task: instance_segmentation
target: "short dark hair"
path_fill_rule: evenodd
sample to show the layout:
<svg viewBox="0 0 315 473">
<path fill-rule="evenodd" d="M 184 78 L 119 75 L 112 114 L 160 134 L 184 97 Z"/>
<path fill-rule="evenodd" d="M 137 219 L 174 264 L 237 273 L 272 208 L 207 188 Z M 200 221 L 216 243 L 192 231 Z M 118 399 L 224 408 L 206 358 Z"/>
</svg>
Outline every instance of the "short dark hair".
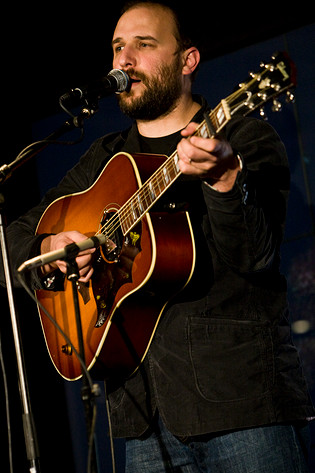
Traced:
<svg viewBox="0 0 315 473">
<path fill-rule="evenodd" d="M 196 45 L 191 37 L 187 33 L 186 29 L 184 26 L 184 22 L 181 21 L 179 12 L 171 4 L 171 2 L 167 2 L 151 0 L 128 0 L 124 5 L 121 11 L 121 15 L 122 15 L 129 10 L 138 6 L 145 5 L 152 5 L 159 6 L 170 11 L 173 17 L 176 28 L 176 31 L 174 32 L 178 45 L 179 51 L 183 51 L 191 47 Z"/>
</svg>

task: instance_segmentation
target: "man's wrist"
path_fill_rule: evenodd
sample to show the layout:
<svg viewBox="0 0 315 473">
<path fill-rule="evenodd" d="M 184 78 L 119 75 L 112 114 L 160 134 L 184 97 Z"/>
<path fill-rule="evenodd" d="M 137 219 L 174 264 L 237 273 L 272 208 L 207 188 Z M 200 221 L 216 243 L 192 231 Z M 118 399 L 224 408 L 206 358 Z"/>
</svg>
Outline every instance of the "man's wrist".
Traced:
<svg viewBox="0 0 315 473">
<path fill-rule="evenodd" d="M 233 188 L 238 172 L 241 172 L 243 168 L 243 161 L 241 156 L 238 152 L 234 156 L 235 167 L 229 169 L 226 175 L 226 179 L 218 178 L 217 180 L 216 178 L 203 180 L 205 184 L 212 189 L 218 192 L 227 192 Z"/>
<path fill-rule="evenodd" d="M 42 240 L 40 248 L 40 254 L 44 254 L 50 252 L 51 250 L 51 243 L 52 235 L 50 235 L 48 236 Z M 44 264 L 46 265 L 41 266 L 41 271 L 43 275 L 45 275 L 50 273 L 56 268 L 49 264 Z"/>
</svg>

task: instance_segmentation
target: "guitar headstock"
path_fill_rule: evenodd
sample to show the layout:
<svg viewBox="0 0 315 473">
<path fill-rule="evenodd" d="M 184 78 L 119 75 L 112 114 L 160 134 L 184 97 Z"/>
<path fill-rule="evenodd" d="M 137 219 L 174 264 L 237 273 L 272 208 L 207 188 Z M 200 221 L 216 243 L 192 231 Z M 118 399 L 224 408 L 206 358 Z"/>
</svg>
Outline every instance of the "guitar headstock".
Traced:
<svg viewBox="0 0 315 473">
<path fill-rule="evenodd" d="M 231 115 L 238 113 L 245 115 L 250 114 L 254 109 L 260 108 L 260 115 L 264 117 L 263 105 L 273 99 L 273 104 L 272 111 L 281 111 L 281 103 L 276 99 L 286 91 L 288 101 L 294 101 L 294 96 L 292 90 L 296 85 L 296 69 L 294 64 L 286 53 L 282 52 L 273 55 L 271 61 L 267 63 L 261 63 L 259 72 L 254 73 L 250 73 L 250 77 L 246 82 L 242 82 L 237 90 L 225 100 L 229 106 Z"/>
</svg>

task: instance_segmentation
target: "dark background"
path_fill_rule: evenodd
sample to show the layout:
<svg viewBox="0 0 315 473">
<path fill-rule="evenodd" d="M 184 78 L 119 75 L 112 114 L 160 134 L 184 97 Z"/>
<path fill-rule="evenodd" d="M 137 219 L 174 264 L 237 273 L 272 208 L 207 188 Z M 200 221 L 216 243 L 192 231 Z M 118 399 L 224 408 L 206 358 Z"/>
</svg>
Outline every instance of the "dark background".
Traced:
<svg viewBox="0 0 315 473">
<path fill-rule="evenodd" d="M 22 6 L 10 29 L 10 34 L 4 33 L 10 46 L 4 53 L 10 63 L 10 67 L 6 70 L 5 79 L 9 81 L 9 88 L 15 83 L 15 95 L 21 105 L 27 108 L 25 118 L 37 119 L 57 110 L 59 96 L 68 88 L 78 84 L 82 84 L 110 68 L 111 60 L 111 51 L 110 42 L 123 1 L 114 2 L 85 2 L 80 6 L 74 2 L 54 3 L 48 4 L 44 10 L 36 9 L 31 14 L 29 5 Z M 178 10 L 182 22 L 192 34 L 201 49 L 203 60 L 207 60 L 309 24 L 315 19 L 311 6 L 307 8 L 301 3 L 299 9 L 295 3 L 289 7 L 277 6 L 277 2 L 258 2 L 254 4 L 234 2 L 228 5 L 223 1 L 220 5 L 202 1 L 192 8 L 189 4 L 178 8 L 179 2 L 167 2 Z M 10 20 L 10 14 L 4 13 L 3 21 Z"/>
<path fill-rule="evenodd" d="M 269 106 L 269 120 L 279 133 L 287 148 L 292 176 L 292 186 L 283 256 L 282 268 L 288 279 L 292 321 L 309 320 L 310 328 L 302 334 L 293 333 L 299 348 L 312 395 L 315 400 L 314 365 L 315 294 L 314 207 L 315 192 L 314 137 L 315 33 L 314 14 L 300 4 L 284 9 L 263 2 L 252 5 L 213 6 L 203 1 L 193 8 L 189 5 L 181 12 L 183 20 L 192 28 L 203 55 L 203 61 L 194 87 L 196 93 L 203 93 L 213 107 L 253 70 L 258 69 L 261 60 L 267 60 L 275 50 L 287 50 L 298 67 L 298 85 L 295 105 L 284 104 L 282 114 L 271 114 Z M 67 117 L 59 110 L 58 97 L 70 88 L 83 85 L 111 69 L 111 50 L 109 45 L 122 2 L 115 2 L 115 7 L 91 2 L 80 6 L 70 1 L 62 5 L 50 4 L 36 7 L 11 7 L 3 13 L 3 21 L 8 27 L 3 34 L 2 77 L 2 163 L 10 163 L 22 148 L 36 139 L 43 138 L 63 123 Z M 80 397 L 80 382 L 66 383 L 56 372 L 47 353 L 36 309 L 22 290 L 16 290 L 16 296 L 32 404 L 39 440 L 42 469 L 44 473 L 70 471 L 80 473 L 85 471 L 86 443 L 84 429 L 84 419 Z M 74 147 L 51 146 L 38 157 L 20 168 L 3 187 L 6 203 L 6 214 L 9 222 L 33 206 L 47 189 L 56 184 L 96 137 L 128 125 L 129 121 L 119 113 L 114 96 L 101 101 L 99 113 L 85 124 L 86 134 L 83 143 Z M 16 363 L 5 291 L 1 289 L 1 310 L 0 327 L 6 371 L 8 376 L 13 442 L 14 471 L 27 471 L 16 370 Z M 98 434 L 100 473 L 111 471 L 106 417 L 103 392 L 99 399 Z M 0 423 L 3 436 L 1 450 L 4 468 L 8 472 L 4 392 L 0 376 Z M 123 471 L 123 441 L 116 441 L 117 472 Z"/>
</svg>

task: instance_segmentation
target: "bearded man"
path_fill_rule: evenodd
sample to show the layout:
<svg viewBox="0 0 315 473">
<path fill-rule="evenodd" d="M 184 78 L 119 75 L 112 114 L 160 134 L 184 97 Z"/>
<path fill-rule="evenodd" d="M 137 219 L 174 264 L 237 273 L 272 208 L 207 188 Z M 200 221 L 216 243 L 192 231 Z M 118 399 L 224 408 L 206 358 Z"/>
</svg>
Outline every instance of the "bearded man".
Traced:
<svg viewBox="0 0 315 473">
<path fill-rule="evenodd" d="M 114 154 L 120 151 L 146 154 L 146 160 L 152 159 L 151 153 L 169 155 L 176 149 L 181 176 L 150 211 L 178 213 L 187 208 L 193 232 L 195 255 L 194 272 L 186 289 L 170 300 L 157 327 L 148 351 L 139 369 L 125 380 L 115 377 L 106 381 L 114 436 L 126 438 L 126 469 L 128 473 L 160 472 L 213 473 L 292 473 L 308 471 L 303 436 L 307 430 L 307 418 L 314 415 L 297 352 L 290 338 L 285 280 L 279 271 L 279 251 L 283 233 L 288 187 L 288 165 L 284 147 L 274 130 L 265 122 L 251 118 L 233 117 L 219 137 L 212 138 L 193 135 L 208 109 L 205 98 L 192 95 L 192 79 L 200 61 L 199 50 L 183 35 L 176 13 L 169 7 L 161 3 L 137 1 L 127 5 L 118 22 L 113 35 L 113 67 L 125 71 L 131 79 L 130 90 L 122 92 L 118 98 L 121 110 L 135 121 L 130 129 L 99 138 L 58 186 L 47 193 L 41 204 L 10 226 L 9 235 L 12 259 L 16 268 L 31 256 L 62 248 L 69 243 L 83 240 L 87 236 L 75 230 L 52 234 L 35 235 L 38 219 L 50 203 L 62 196 L 88 189 Z M 46 288 L 54 289 L 54 279 L 66 272 L 66 262 L 58 261 L 47 265 L 30 276 L 33 289 Z M 86 250 L 76 258 L 82 283 L 88 283 L 93 274 L 93 250 Z"/>
</svg>

